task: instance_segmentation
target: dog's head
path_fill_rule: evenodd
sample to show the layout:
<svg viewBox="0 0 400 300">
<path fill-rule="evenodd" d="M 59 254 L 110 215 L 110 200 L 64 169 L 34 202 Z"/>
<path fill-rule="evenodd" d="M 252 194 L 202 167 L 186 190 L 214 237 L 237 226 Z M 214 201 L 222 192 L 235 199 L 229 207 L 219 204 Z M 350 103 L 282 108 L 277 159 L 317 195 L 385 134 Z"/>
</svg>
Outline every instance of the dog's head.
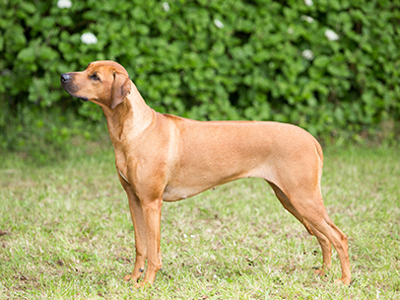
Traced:
<svg viewBox="0 0 400 300">
<path fill-rule="evenodd" d="M 70 94 L 85 101 L 90 101 L 99 105 L 108 107 L 113 109 L 124 100 L 127 95 L 131 92 L 131 82 L 128 74 L 124 67 L 117 63 L 112 61 L 96 61 L 89 64 L 85 70 L 81 72 L 72 72 L 62 74 L 60 79 L 62 87 Z"/>
</svg>

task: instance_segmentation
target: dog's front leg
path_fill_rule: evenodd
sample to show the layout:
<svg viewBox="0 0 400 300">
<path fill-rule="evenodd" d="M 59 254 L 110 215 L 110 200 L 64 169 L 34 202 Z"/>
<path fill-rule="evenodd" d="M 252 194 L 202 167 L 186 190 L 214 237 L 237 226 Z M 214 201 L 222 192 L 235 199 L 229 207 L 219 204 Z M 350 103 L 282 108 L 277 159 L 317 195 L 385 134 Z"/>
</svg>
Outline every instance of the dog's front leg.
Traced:
<svg viewBox="0 0 400 300">
<path fill-rule="evenodd" d="M 154 283 L 156 273 L 160 270 L 162 265 L 160 247 L 160 237 L 161 209 L 163 201 L 161 197 L 156 199 L 144 199 L 141 201 L 142 205 L 142 208 L 146 226 L 147 254 L 147 268 L 146 273 L 144 279 L 142 283 L 135 285 L 139 287 Z"/>
<path fill-rule="evenodd" d="M 124 179 L 120 178 L 123 187 L 127 194 L 129 202 L 130 213 L 134 228 L 135 238 L 136 259 L 135 260 L 134 269 L 132 273 L 125 275 L 124 279 L 127 281 L 133 280 L 131 281 L 137 282 L 142 275 L 144 271 L 147 252 L 146 230 L 146 226 L 140 201 L 134 192 L 131 186 L 126 183 Z"/>
</svg>

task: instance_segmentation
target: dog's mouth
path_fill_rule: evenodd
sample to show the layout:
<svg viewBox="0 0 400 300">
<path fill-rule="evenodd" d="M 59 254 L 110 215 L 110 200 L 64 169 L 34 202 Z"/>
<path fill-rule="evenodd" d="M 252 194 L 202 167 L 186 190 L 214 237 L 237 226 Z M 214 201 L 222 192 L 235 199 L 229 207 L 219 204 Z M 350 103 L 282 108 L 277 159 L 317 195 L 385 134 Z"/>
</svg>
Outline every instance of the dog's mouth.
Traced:
<svg viewBox="0 0 400 300">
<path fill-rule="evenodd" d="M 72 95 L 79 90 L 78 86 L 74 85 L 75 84 L 69 83 L 70 82 L 64 83 L 62 82 L 61 84 L 64 89 L 70 94 Z"/>
<path fill-rule="evenodd" d="M 89 101 L 89 99 L 87 97 L 77 96 L 76 93 L 79 89 L 76 85 L 72 84 L 66 84 L 62 83 L 63 88 L 73 97 L 75 97 L 85 102 Z"/>
</svg>

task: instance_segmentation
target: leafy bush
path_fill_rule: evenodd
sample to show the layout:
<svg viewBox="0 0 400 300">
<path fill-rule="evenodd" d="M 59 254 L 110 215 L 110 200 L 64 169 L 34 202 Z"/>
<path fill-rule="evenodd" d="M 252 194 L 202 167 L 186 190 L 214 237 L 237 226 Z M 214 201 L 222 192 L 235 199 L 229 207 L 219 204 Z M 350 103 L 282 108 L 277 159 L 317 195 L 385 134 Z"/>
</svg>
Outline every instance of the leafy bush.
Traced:
<svg viewBox="0 0 400 300">
<path fill-rule="evenodd" d="M 64 92 L 59 83 L 59 75 L 64 72 L 83 69 L 91 60 L 114 59 L 124 65 L 149 105 L 161 112 L 167 112 L 198 119 L 246 119 L 273 120 L 295 123 L 318 135 L 334 135 L 344 130 L 359 132 L 385 122 L 393 122 L 400 118 L 400 26 L 400 1 L 380 0 L 331 0 L 285 1 L 259 0 L 247 1 L 200 0 L 132 1 L 128 0 L 38 1 L 4 0 L 0 12 L 0 98 L 2 109 L 7 115 L 0 115 L 0 128 L 4 133 L 9 126 L 19 126 L 18 119 L 21 111 L 49 108 L 74 111 L 78 115 L 94 121 L 101 119 L 102 111 L 90 103 L 81 103 Z M 93 33 L 98 42 L 86 45 L 82 40 L 83 33 Z M 71 3 L 70 7 L 60 8 L 62 3 Z"/>
</svg>

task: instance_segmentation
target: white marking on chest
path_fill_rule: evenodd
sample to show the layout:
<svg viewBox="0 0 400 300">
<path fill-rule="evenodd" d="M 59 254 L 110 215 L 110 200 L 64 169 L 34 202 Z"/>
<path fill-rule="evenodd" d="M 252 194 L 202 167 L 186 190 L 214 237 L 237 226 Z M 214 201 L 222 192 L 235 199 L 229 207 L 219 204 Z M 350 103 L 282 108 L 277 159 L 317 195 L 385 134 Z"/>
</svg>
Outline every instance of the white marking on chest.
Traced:
<svg viewBox="0 0 400 300">
<path fill-rule="evenodd" d="M 122 178 L 129 184 L 131 183 L 127 180 L 127 179 L 118 168 L 118 171 Z"/>
</svg>

